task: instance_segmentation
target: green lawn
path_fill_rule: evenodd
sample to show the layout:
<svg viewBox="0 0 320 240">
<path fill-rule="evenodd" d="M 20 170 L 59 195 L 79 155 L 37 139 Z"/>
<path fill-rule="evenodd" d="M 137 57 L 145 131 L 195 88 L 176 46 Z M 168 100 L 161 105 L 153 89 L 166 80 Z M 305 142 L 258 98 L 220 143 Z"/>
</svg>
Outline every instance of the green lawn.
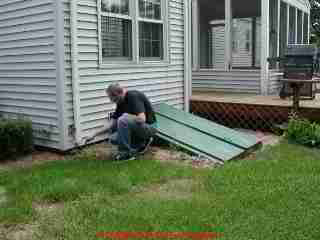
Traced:
<svg viewBox="0 0 320 240">
<path fill-rule="evenodd" d="M 32 239 L 97 239 L 96 232 L 117 232 L 121 231 L 140 232 L 221 232 L 224 236 L 217 239 L 289 239 L 320 239 L 320 150 L 307 148 L 283 142 L 277 146 L 272 147 L 258 153 L 255 159 L 246 159 L 229 163 L 218 169 L 194 169 L 156 161 L 147 156 L 140 160 L 117 164 L 104 160 L 97 160 L 90 154 L 83 154 L 73 158 L 23 169 L 0 170 L 0 186 L 6 193 L 6 201 L 0 203 L 0 229 L 14 229 L 17 225 L 36 224 L 36 230 Z"/>
</svg>

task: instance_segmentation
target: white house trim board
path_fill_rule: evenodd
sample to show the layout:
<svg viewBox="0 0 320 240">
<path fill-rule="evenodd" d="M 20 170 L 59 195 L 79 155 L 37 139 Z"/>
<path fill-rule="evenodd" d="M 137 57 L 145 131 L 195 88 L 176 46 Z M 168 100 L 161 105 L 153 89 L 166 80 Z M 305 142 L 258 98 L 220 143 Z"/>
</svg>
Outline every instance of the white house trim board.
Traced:
<svg viewBox="0 0 320 240">
<path fill-rule="evenodd" d="M 269 9 L 269 0 L 261 0 L 262 4 L 261 5 L 262 9 L 261 10 L 262 15 L 261 18 L 262 29 L 261 34 L 261 93 L 262 95 L 266 95 L 268 94 L 269 74 L 269 64 L 267 60 L 269 56 L 269 11 L 265 11 L 265 9 Z"/>
<path fill-rule="evenodd" d="M 281 55 L 280 54 L 280 28 L 281 22 L 280 24 L 281 17 L 280 19 L 281 7 L 281 0 L 277 0 L 277 4 L 278 2 L 277 7 L 277 56 Z"/>
<path fill-rule="evenodd" d="M 192 41 L 193 47 L 192 45 L 193 53 L 193 67 L 192 65 L 193 70 L 195 70 L 199 69 L 199 27 L 199 11 L 198 0 L 192 0 L 192 20 L 191 24 L 192 28 Z"/>
<path fill-rule="evenodd" d="M 64 75 L 65 77 L 64 58 L 64 22 L 63 9 L 63 5 L 62 1 L 55 1 L 55 28 L 56 32 L 55 36 L 56 52 L 56 57 L 57 89 L 57 101 L 59 118 L 58 123 L 59 121 L 60 143 L 60 150 L 67 150 L 67 136 L 68 132 L 66 124 L 67 124 L 66 117 L 66 107 L 65 100 L 66 102 L 65 93 L 65 82 Z"/>
<path fill-rule="evenodd" d="M 191 0 L 184 0 L 184 30 L 184 110 L 189 113 L 190 103 L 189 104 L 190 100 L 191 91 L 190 93 L 192 77 L 191 58 L 190 51 L 191 53 L 191 31 L 190 33 L 191 27 Z"/>
<path fill-rule="evenodd" d="M 295 44 L 297 44 L 298 40 L 298 10 L 299 9 L 295 8 Z"/>
<path fill-rule="evenodd" d="M 301 39 L 302 45 L 304 42 L 304 17 L 305 13 L 303 11 L 302 13 L 302 17 L 301 15 L 302 19 L 302 24 L 301 22 L 302 26 L 301 33 L 302 34 Z"/>
<path fill-rule="evenodd" d="M 286 4 L 287 12 L 287 30 L 286 28 L 287 32 L 286 35 L 287 33 L 287 37 L 286 40 L 287 38 L 287 43 L 286 43 L 288 46 L 289 42 L 289 31 L 290 23 L 289 25 L 290 19 L 290 6 L 287 2 Z"/>
<path fill-rule="evenodd" d="M 80 105 L 79 82 L 79 78 L 80 80 L 78 65 L 78 30 L 77 32 L 78 24 L 78 13 L 77 15 L 78 7 L 78 2 L 75 0 L 71 0 L 70 10 L 71 26 L 71 44 L 72 78 L 72 86 L 73 102 L 74 124 L 75 124 L 74 128 L 75 132 L 75 144 L 80 146 L 82 138 L 81 134 L 80 113 Z"/>
<path fill-rule="evenodd" d="M 231 61 L 232 57 L 231 48 L 232 40 L 231 42 L 232 30 L 232 5 L 231 0 L 225 0 L 225 23 L 226 21 L 225 28 L 225 71 L 229 71 L 231 68 Z"/>
<path fill-rule="evenodd" d="M 100 49 L 102 49 L 102 39 L 101 35 L 102 37 L 101 24 L 101 0 L 97 0 L 97 13 L 98 17 L 97 15 L 98 23 L 97 22 L 98 26 L 98 45 L 99 49 L 98 53 L 98 58 L 99 66 L 101 66 L 103 64 L 102 59 L 102 51 Z"/>
<path fill-rule="evenodd" d="M 310 12 L 308 15 L 308 44 L 310 44 L 310 22 L 311 18 L 310 17 Z"/>
</svg>

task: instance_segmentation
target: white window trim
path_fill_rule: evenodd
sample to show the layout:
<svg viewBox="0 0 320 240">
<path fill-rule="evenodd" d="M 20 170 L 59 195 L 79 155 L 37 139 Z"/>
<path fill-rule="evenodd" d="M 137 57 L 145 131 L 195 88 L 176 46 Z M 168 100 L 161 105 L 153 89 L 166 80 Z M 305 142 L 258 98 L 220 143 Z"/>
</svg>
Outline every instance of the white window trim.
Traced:
<svg viewBox="0 0 320 240">
<path fill-rule="evenodd" d="M 161 0 L 161 20 L 156 20 L 145 18 L 141 18 L 139 15 L 139 0 L 129 0 L 129 16 L 118 14 L 103 12 L 101 8 L 101 0 L 97 0 L 98 27 L 98 58 L 100 68 L 111 68 L 118 67 L 122 68 L 133 67 L 168 66 L 169 62 L 169 38 L 168 36 L 170 31 L 168 21 L 168 0 Z M 103 60 L 102 53 L 102 35 L 101 22 L 102 16 L 108 16 L 131 20 L 132 22 L 132 60 L 117 61 L 113 60 Z M 158 60 L 154 59 L 140 59 L 139 52 L 139 30 L 138 32 L 139 21 L 149 22 L 154 23 L 161 23 L 163 26 L 163 58 Z"/>
</svg>

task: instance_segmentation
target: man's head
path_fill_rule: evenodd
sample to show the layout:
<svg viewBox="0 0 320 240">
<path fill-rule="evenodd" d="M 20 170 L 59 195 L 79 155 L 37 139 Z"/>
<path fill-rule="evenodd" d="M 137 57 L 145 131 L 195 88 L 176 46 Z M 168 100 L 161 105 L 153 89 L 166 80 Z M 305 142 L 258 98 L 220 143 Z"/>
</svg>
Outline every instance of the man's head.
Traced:
<svg viewBox="0 0 320 240">
<path fill-rule="evenodd" d="M 124 89 L 117 83 L 113 83 L 115 84 L 110 84 L 106 90 L 106 92 L 111 101 L 117 104 L 121 102 L 121 101 L 124 97 L 125 93 Z"/>
</svg>

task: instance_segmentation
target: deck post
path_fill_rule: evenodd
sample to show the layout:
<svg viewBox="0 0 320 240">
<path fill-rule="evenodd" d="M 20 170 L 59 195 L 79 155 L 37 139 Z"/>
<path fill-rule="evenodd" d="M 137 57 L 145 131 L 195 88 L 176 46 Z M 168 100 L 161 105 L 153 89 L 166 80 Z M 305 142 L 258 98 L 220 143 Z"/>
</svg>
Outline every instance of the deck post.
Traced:
<svg viewBox="0 0 320 240">
<path fill-rule="evenodd" d="M 231 0 L 225 0 L 225 71 L 230 71 L 231 67 L 231 61 L 232 55 L 231 57 L 232 31 L 232 11 Z"/>
<path fill-rule="evenodd" d="M 269 75 L 269 64 L 267 60 L 269 56 L 269 0 L 261 0 L 262 2 L 261 7 L 262 7 L 261 11 L 262 15 L 261 18 L 262 24 L 262 28 L 261 35 L 262 33 L 261 40 L 261 86 L 260 84 L 261 90 L 261 94 L 264 95 L 268 95 Z"/>
</svg>

